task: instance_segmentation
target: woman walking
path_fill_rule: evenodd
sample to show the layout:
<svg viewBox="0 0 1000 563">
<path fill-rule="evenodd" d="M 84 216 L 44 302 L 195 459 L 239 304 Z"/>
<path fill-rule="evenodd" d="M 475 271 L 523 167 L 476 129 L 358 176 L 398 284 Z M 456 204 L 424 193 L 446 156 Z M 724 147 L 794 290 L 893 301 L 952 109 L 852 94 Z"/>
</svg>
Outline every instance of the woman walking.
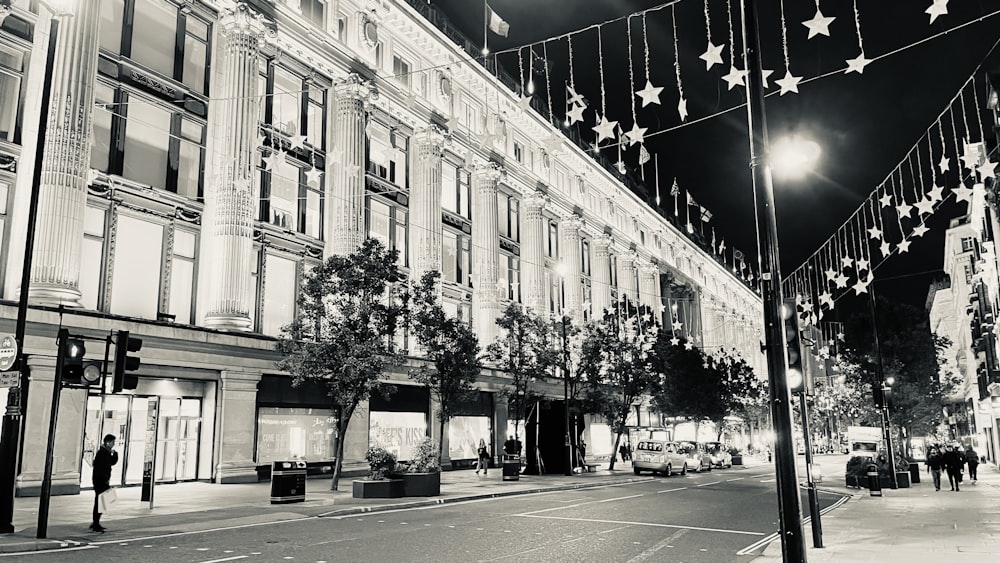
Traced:
<svg viewBox="0 0 1000 563">
<path fill-rule="evenodd" d="M 973 483 L 977 483 L 977 470 L 979 463 L 979 456 L 970 443 L 965 452 L 965 456 L 968 467 L 970 479 Z"/>
<path fill-rule="evenodd" d="M 481 438 L 479 444 L 477 451 L 477 463 L 476 474 L 478 475 L 480 470 L 482 470 L 484 476 L 487 475 L 487 470 L 490 456 L 484 439 Z"/>
</svg>

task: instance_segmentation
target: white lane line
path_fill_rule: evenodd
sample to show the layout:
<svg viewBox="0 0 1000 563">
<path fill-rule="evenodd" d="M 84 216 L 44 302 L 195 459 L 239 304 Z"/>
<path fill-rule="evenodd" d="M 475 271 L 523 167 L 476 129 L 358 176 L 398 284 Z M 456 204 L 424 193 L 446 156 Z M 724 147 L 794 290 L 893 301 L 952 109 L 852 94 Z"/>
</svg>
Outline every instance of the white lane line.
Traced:
<svg viewBox="0 0 1000 563">
<path fill-rule="evenodd" d="M 767 479 L 759 481 L 762 483 L 776 482 L 776 479 Z"/>
<path fill-rule="evenodd" d="M 689 487 L 680 487 L 678 488 L 670 489 L 657 491 L 656 493 L 659 494 L 667 493 L 676 491 L 685 490 Z"/>
<path fill-rule="evenodd" d="M 712 532 L 759 536 L 765 534 L 758 532 L 724 529 L 664 524 L 646 522 L 624 521 L 601 519 L 573 518 L 569 517 L 547 516 L 520 514 L 514 516 L 521 516 L 529 518 L 550 519 L 569 521 L 632 525 L 663 528 L 691 530 Z"/>
<path fill-rule="evenodd" d="M 771 534 L 744 548 L 737 552 L 737 555 L 747 555 L 777 539 L 779 535 L 778 531 Z"/>
<path fill-rule="evenodd" d="M 37 551 L 16 552 L 8 553 L 0 553 L 0 558 L 7 557 L 20 557 L 39 554 L 51 554 L 53 550 L 41 550 Z M 92 544 L 83 546 L 66 548 L 58 548 L 56 551 L 60 553 L 72 551 L 79 551 L 83 550 L 96 549 L 95 545 Z"/>
<path fill-rule="evenodd" d="M 236 556 L 225 558 L 209 560 L 200 563 L 219 563 L 227 561 L 231 561 L 243 559 L 249 557 L 246 555 L 239 555 L 241 556 Z"/>
<path fill-rule="evenodd" d="M 717 484 L 721 483 L 721 481 L 714 481 L 716 482 L 712 482 L 695 485 L 697 487 L 702 487 Z"/>
<path fill-rule="evenodd" d="M 741 478 L 728 479 L 727 482 L 730 482 L 737 481 L 745 479 L 744 477 L 739 477 Z"/>
<path fill-rule="evenodd" d="M 593 502 L 597 503 L 601 503 L 617 501 L 640 497 L 645 496 L 642 494 L 635 494 L 635 495 L 606 499 L 601 500 Z"/>
<path fill-rule="evenodd" d="M 644 496 L 643 494 L 637 494 L 628 496 L 593 501 L 581 502 L 575 504 L 562 506 L 557 506 L 519 514 L 517 516 L 528 516 L 558 510 L 570 509 L 591 504 L 622 500 Z"/>
</svg>

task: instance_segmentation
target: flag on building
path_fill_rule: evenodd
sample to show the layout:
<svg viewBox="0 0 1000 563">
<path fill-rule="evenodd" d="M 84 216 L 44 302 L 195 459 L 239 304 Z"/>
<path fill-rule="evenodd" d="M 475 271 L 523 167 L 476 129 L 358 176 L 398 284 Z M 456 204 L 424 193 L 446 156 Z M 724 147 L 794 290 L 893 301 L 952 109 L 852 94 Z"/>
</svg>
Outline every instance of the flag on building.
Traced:
<svg viewBox="0 0 1000 563">
<path fill-rule="evenodd" d="M 712 213 L 708 209 L 703 206 L 700 206 L 701 214 L 701 218 L 702 222 L 709 222 L 712 217 Z"/>
<path fill-rule="evenodd" d="M 488 26 L 491 31 L 500 36 L 507 37 L 509 30 L 509 24 L 504 20 L 487 4 L 486 5 Z"/>
</svg>

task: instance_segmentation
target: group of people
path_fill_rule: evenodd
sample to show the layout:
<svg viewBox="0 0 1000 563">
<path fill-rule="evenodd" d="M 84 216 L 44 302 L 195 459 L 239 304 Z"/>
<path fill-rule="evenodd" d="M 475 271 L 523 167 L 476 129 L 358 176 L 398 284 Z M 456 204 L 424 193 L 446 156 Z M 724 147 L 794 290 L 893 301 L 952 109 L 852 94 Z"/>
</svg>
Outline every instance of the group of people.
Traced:
<svg viewBox="0 0 1000 563">
<path fill-rule="evenodd" d="M 978 479 L 977 470 L 979 462 L 979 455 L 970 444 L 964 453 L 958 443 L 943 445 L 935 444 L 929 447 L 926 461 L 927 471 L 932 474 L 935 490 L 939 492 L 941 485 L 941 475 L 942 471 L 946 472 L 951 486 L 951 490 L 956 492 L 960 490 L 959 486 L 963 479 L 964 468 L 967 464 L 971 482 L 976 483 Z"/>
</svg>

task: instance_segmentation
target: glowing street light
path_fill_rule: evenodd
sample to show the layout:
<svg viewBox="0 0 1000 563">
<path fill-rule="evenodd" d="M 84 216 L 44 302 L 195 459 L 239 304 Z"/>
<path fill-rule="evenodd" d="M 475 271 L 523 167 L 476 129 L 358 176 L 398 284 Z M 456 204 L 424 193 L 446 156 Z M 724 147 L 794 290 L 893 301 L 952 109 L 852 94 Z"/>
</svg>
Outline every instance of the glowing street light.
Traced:
<svg viewBox="0 0 1000 563">
<path fill-rule="evenodd" d="M 770 146 L 770 157 L 769 161 L 773 172 L 779 177 L 789 179 L 800 179 L 814 168 L 822 152 L 819 144 L 811 139 L 797 135 L 791 135 L 779 139 Z"/>
</svg>

